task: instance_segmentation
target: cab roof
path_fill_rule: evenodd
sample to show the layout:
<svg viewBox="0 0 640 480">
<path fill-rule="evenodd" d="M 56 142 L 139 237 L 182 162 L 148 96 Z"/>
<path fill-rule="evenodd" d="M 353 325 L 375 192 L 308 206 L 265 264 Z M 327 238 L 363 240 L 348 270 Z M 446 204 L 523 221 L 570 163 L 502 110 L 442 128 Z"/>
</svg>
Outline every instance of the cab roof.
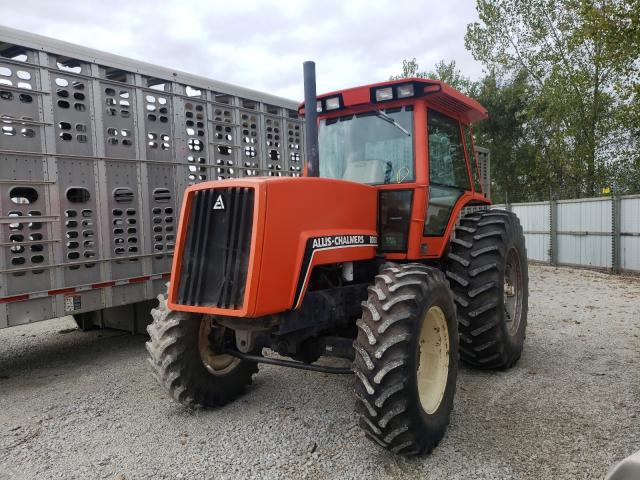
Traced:
<svg viewBox="0 0 640 480">
<path fill-rule="evenodd" d="M 373 102 L 375 89 L 407 84 L 413 84 L 415 94 L 412 98 L 426 98 L 429 104 L 446 112 L 459 116 L 464 123 L 474 123 L 488 118 L 488 112 L 479 102 L 463 94 L 442 81 L 414 77 L 371 84 L 322 94 L 316 97 L 320 100 L 341 95 L 341 108 L 348 108 L 372 103 L 381 104 L 386 102 Z M 299 114 L 304 115 L 304 102 L 299 105 Z"/>
</svg>

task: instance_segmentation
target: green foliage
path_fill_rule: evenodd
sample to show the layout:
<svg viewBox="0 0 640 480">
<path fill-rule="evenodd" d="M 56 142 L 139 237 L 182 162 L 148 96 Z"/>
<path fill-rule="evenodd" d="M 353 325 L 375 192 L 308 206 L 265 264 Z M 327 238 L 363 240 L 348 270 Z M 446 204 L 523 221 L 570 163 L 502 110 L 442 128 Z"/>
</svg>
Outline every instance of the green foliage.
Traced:
<svg viewBox="0 0 640 480">
<path fill-rule="evenodd" d="M 467 48 L 495 75 L 511 83 L 516 76 L 524 75 L 530 91 L 522 140 L 532 145 L 535 162 L 523 161 L 530 166 L 531 183 L 526 186 L 525 197 L 542 195 L 539 184 L 545 178 L 550 196 L 557 198 L 598 195 L 602 187 L 611 186 L 616 193 L 638 192 L 637 169 L 640 158 L 638 151 L 640 115 L 637 99 L 640 74 L 639 49 L 640 45 L 639 0 L 477 0 L 480 22 L 469 25 L 465 39 Z"/>
<path fill-rule="evenodd" d="M 419 66 L 417 62 L 415 57 L 410 60 L 404 59 L 402 62 L 402 73 L 399 75 L 390 77 L 390 80 L 397 80 L 405 78 L 429 78 L 427 72 L 419 72 Z"/>
<path fill-rule="evenodd" d="M 528 125 L 528 110 L 530 106 L 531 89 L 525 72 L 520 72 L 508 82 L 502 82 L 493 74 L 489 74 L 478 83 L 476 99 L 490 112 L 489 119 L 475 125 L 476 144 L 488 148 L 491 153 L 492 199 L 497 202 L 509 202 L 523 200 L 523 192 L 529 192 L 533 195 L 545 195 L 544 181 L 540 181 L 535 175 L 536 163 L 536 152 L 532 141 L 527 137 Z"/>
</svg>

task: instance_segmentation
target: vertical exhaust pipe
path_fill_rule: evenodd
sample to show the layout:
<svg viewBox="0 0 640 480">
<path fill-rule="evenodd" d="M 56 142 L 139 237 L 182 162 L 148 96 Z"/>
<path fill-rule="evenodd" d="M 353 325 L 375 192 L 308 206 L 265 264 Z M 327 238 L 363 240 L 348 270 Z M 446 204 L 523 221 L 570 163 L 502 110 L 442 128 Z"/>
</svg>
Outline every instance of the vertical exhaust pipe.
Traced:
<svg viewBox="0 0 640 480">
<path fill-rule="evenodd" d="M 303 65 L 305 108 L 305 140 L 306 150 L 307 172 L 309 177 L 319 177 L 319 159 L 318 138 L 317 115 L 316 104 L 317 100 L 316 93 L 316 86 L 315 63 L 312 61 L 305 61 Z"/>
</svg>

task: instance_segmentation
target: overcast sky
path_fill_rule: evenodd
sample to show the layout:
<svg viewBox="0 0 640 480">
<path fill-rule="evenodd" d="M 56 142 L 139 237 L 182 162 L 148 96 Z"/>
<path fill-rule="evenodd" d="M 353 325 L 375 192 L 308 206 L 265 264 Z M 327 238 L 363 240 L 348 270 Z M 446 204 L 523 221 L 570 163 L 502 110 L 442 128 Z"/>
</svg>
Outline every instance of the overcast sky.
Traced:
<svg viewBox="0 0 640 480">
<path fill-rule="evenodd" d="M 235 84 L 298 100 L 302 99 L 302 62 L 307 59 L 316 61 L 319 93 L 388 79 L 390 75 L 400 73 L 402 59 L 416 57 L 421 69 L 430 69 L 439 59 L 454 60 L 466 75 L 476 78 L 482 73 L 481 67 L 464 48 L 464 35 L 467 24 L 476 20 L 475 0 L 438 1 L 434 0 L 397 1 L 353 0 L 336 1 L 242 0 L 87 0 L 81 1 L 21 0 L 14 2 L 3 2 L 0 23 L 4 25 Z"/>
</svg>

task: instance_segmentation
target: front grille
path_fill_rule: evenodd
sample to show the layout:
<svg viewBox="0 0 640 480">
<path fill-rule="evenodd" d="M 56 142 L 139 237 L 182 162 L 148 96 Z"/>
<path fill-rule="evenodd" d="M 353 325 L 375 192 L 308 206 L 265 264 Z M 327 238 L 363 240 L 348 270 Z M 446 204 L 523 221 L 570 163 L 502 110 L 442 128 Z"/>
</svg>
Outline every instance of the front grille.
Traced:
<svg viewBox="0 0 640 480">
<path fill-rule="evenodd" d="M 254 204 L 254 189 L 245 187 L 230 187 L 195 191 L 189 214 L 178 289 L 178 303 L 183 305 L 215 307 L 227 309 L 237 309 L 243 305 L 251 241 Z"/>
</svg>

